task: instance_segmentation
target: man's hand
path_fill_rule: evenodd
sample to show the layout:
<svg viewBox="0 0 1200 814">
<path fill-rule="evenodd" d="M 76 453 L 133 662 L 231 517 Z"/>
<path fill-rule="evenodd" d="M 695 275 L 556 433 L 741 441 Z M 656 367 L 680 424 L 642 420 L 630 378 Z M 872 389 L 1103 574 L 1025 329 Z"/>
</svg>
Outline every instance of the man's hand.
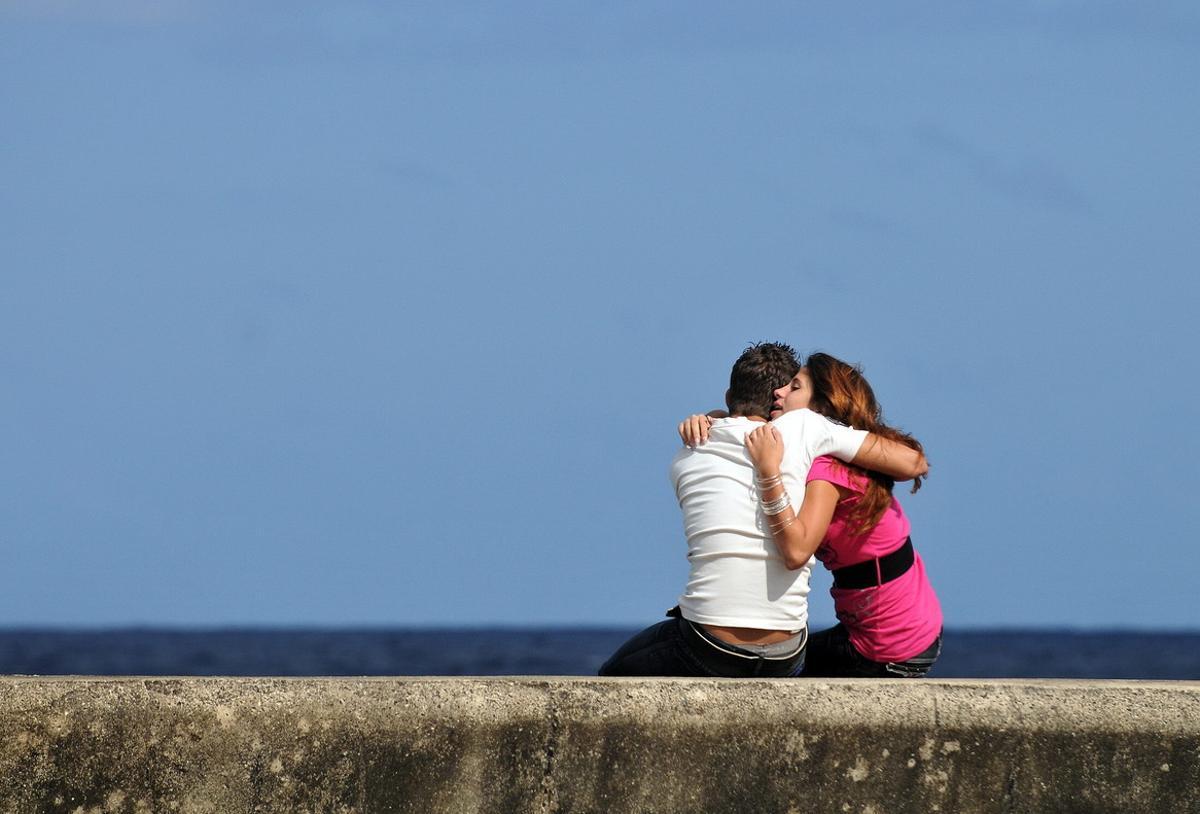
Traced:
<svg viewBox="0 0 1200 814">
<path fill-rule="evenodd" d="M 772 477 L 779 474 L 784 452 L 783 440 L 774 426 L 769 424 L 765 424 L 751 431 L 745 439 L 748 452 L 760 477 Z"/>
</svg>

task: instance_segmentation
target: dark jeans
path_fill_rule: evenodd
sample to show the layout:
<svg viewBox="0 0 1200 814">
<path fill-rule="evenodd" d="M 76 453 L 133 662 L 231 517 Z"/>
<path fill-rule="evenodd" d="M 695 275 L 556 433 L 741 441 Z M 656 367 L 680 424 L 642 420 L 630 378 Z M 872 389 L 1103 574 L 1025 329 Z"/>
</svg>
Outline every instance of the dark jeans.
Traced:
<svg viewBox="0 0 1200 814">
<path fill-rule="evenodd" d="M 931 645 L 921 653 L 905 661 L 886 663 L 873 661 L 860 654 L 850 642 L 848 632 L 844 625 L 839 624 L 832 628 L 812 634 L 809 639 L 807 660 L 802 675 L 808 677 L 899 677 L 913 678 L 922 677 L 928 673 L 941 652 L 942 638 L 940 633 Z"/>
<path fill-rule="evenodd" d="M 746 649 L 722 643 L 715 644 L 682 617 L 675 617 L 652 626 L 638 633 L 618 649 L 599 670 L 601 676 L 748 677 L 789 677 L 798 675 L 804 664 L 805 656 L 804 646 L 792 657 L 781 659 L 766 658 Z"/>
</svg>

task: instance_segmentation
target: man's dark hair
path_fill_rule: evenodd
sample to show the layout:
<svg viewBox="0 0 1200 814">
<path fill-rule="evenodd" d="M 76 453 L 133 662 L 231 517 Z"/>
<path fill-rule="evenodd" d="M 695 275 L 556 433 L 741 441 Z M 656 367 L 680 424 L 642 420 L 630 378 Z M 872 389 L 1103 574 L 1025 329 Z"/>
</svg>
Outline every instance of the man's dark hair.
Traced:
<svg viewBox="0 0 1200 814">
<path fill-rule="evenodd" d="M 733 415 L 768 417 L 774 401 L 774 391 L 789 382 L 800 369 L 801 365 L 795 350 L 791 346 L 781 343 L 763 342 L 750 345 L 736 361 L 732 369 L 726 399 L 728 410 Z"/>
</svg>

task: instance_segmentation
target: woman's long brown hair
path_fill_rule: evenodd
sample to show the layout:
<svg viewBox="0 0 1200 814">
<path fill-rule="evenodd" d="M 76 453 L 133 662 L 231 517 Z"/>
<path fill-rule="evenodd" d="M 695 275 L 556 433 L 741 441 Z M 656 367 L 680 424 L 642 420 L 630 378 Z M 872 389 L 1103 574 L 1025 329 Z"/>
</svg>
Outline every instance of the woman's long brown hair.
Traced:
<svg viewBox="0 0 1200 814">
<path fill-rule="evenodd" d="M 866 430 L 878 436 L 899 442 L 923 453 L 923 447 L 914 437 L 884 423 L 881 409 L 869 384 L 863 375 L 860 367 L 851 365 L 825 353 L 813 353 L 804 364 L 812 381 L 813 395 L 808 408 L 825 416 L 858 429 Z M 865 477 L 867 483 L 866 490 L 849 517 L 849 527 L 853 535 L 868 533 L 880 520 L 891 503 L 894 480 L 882 474 L 839 462 L 849 470 Z M 911 492 L 916 493 L 922 485 L 922 478 L 916 477 Z"/>
</svg>

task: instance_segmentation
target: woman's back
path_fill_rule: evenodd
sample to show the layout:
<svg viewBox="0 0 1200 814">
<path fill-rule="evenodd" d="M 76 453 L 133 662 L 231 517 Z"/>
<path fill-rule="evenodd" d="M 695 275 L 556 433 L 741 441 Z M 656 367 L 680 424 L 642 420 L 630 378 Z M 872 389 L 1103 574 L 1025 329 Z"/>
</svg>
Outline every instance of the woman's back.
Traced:
<svg viewBox="0 0 1200 814">
<path fill-rule="evenodd" d="M 914 550 L 912 565 L 903 574 L 880 585 L 864 588 L 831 588 L 837 617 L 848 629 L 851 641 L 863 656 L 878 662 L 902 661 L 924 650 L 940 632 L 942 625 L 940 605 L 925 572 L 921 557 Z M 852 494 L 839 500 L 824 539 L 814 555 L 831 571 L 886 556 L 902 548 L 909 539 L 910 524 L 899 503 L 893 498 L 878 522 L 864 532 L 859 532 L 854 511 L 867 487 L 867 477 L 828 456 L 815 459 L 808 475 L 808 481 L 823 480 L 847 490 Z"/>
</svg>

